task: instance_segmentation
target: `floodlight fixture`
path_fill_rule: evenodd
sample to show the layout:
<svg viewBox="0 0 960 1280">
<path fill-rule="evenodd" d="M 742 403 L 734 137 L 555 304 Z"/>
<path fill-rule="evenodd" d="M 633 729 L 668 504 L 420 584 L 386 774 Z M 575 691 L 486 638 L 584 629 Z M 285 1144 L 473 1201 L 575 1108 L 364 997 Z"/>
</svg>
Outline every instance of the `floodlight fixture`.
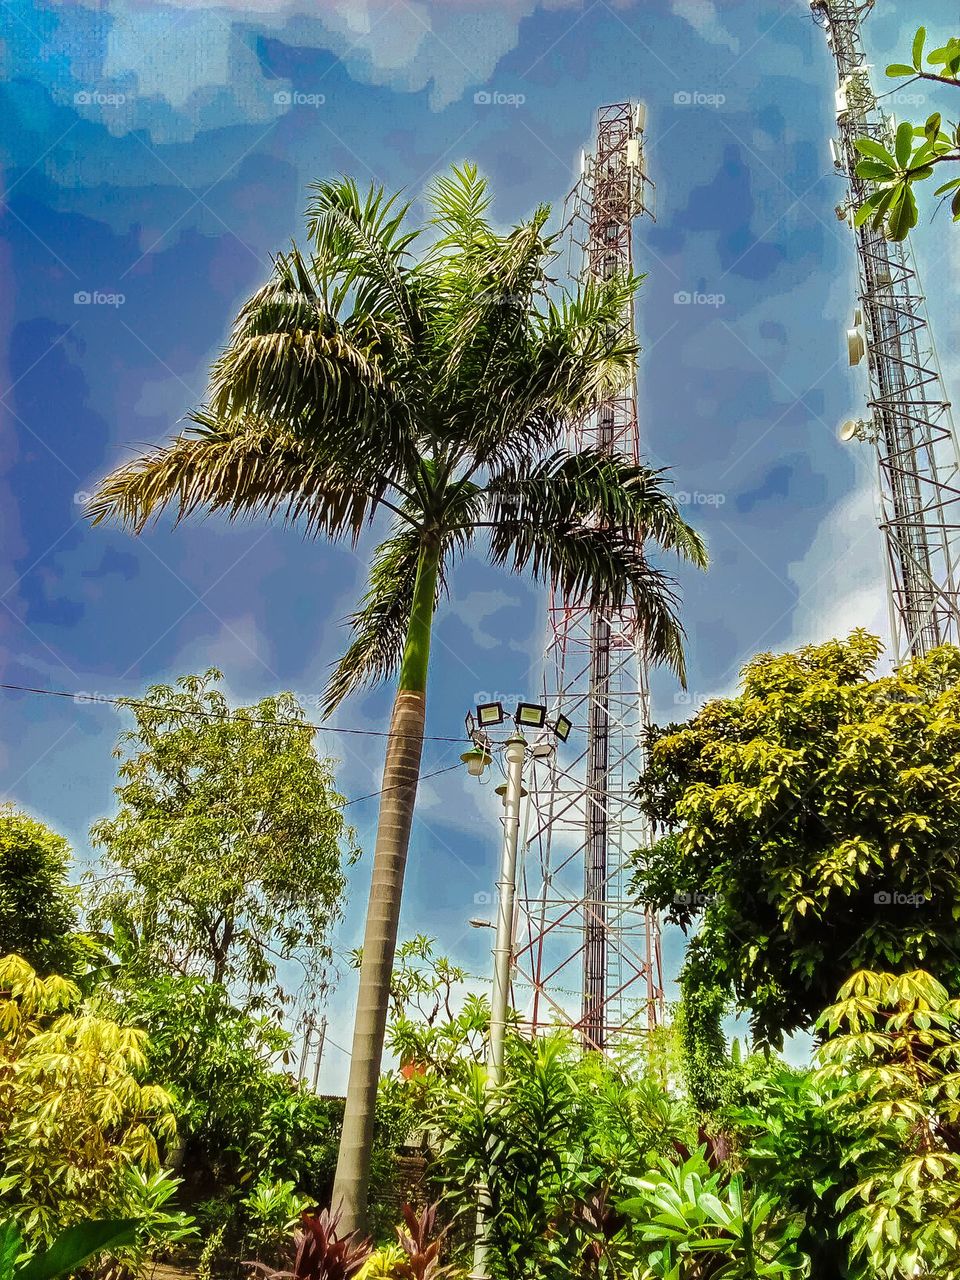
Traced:
<svg viewBox="0 0 960 1280">
<path fill-rule="evenodd" d="M 571 719 L 562 714 L 558 714 L 557 718 L 554 724 L 554 733 L 560 742 L 566 742 L 573 726 Z"/>
<path fill-rule="evenodd" d="M 518 728 L 528 728 L 539 729 L 545 726 L 547 710 L 543 705 L 519 702 L 516 709 L 515 720 Z"/>
<path fill-rule="evenodd" d="M 477 720 L 479 728 L 484 729 L 504 723 L 505 715 L 502 703 L 496 702 L 478 704 L 476 708 Z"/>
</svg>

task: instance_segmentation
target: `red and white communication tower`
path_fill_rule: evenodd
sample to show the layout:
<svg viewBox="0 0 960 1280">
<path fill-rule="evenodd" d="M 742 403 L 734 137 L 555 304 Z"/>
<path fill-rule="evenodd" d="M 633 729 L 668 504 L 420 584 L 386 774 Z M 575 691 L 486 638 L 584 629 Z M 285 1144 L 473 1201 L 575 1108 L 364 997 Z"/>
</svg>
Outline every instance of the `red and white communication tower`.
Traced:
<svg viewBox="0 0 960 1280">
<path fill-rule="evenodd" d="M 531 771 L 529 817 L 520 870 L 513 984 L 514 1002 L 526 1026 L 534 1033 L 558 1022 L 575 1028 L 586 1048 L 607 1049 L 630 1033 L 644 1033 L 658 1022 L 664 1006 L 659 921 L 628 896 L 630 854 L 649 843 L 650 831 L 630 792 L 644 764 L 643 732 L 648 722 L 648 682 L 643 640 L 633 611 L 601 611 L 551 592 L 544 670 L 544 697 L 551 717 L 563 712 L 574 724 L 565 748 Z M 595 152 L 583 157 L 581 177 L 570 196 L 569 223 L 578 279 L 603 278 L 633 271 L 633 221 L 650 211 L 643 149 L 644 105 L 624 101 L 599 108 Z M 575 447 L 600 449 L 637 461 L 640 441 L 633 384 L 569 430 Z M 636 326 L 632 306 L 623 323 Z"/>
</svg>

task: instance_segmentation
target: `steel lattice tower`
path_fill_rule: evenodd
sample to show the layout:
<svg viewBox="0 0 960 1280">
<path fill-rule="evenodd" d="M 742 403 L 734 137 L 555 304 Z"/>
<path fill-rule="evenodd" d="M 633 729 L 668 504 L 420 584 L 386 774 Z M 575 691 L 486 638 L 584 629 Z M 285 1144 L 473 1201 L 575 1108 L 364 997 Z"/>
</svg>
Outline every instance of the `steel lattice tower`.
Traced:
<svg viewBox="0 0 960 1280">
<path fill-rule="evenodd" d="M 534 768 L 519 886 L 513 1000 L 532 1032 L 558 1022 L 574 1027 L 587 1047 L 603 1049 L 629 1031 L 645 1031 L 658 1021 L 663 1002 L 659 922 L 627 896 L 630 854 L 649 843 L 650 833 L 630 794 L 643 765 L 643 734 L 648 721 L 647 667 L 634 613 L 592 610 L 579 600 L 564 598 L 555 589 L 550 595 L 543 695 L 552 716 L 562 711 L 575 725 L 564 750 Z M 573 272 L 580 280 L 633 272 L 633 222 L 649 210 L 643 160 L 643 107 L 627 102 L 600 107 L 594 155 L 584 155 L 582 175 L 568 202 L 571 248 L 578 261 Z M 576 448 L 598 448 L 637 461 L 639 438 L 634 385 L 570 429 L 570 441 Z M 623 324 L 636 327 L 632 306 Z"/>
<path fill-rule="evenodd" d="M 960 533 L 960 455 L 910 243 L 890 241 L 868 221 L 856 229 L 860 307 L 848 336 L 851 364 L 867 354 L 870 421 L 850 424 L 850 432 L 874 443 L 878 462 L 880 525 L 884 538 L 895 661 L 922 655 L 940 643 L 960 641 L 957 556 Z M 872 91 L 861 33 L 861 19 L 872 9 L 874 0 L 811 0 L 815 19 L 824 29 L 837 66 L 838 84 L 836 98 L 839 139 L 833 146 L 835 168 L 848 179 L 848 199 L 836 212 L 852 225 L 853 212 L 869 193 L 868 183 L 856 176 L 855 166 L 862 157 L 853 143 L 865 135 L 891 147 L 893 128 Z"/>
</svg>

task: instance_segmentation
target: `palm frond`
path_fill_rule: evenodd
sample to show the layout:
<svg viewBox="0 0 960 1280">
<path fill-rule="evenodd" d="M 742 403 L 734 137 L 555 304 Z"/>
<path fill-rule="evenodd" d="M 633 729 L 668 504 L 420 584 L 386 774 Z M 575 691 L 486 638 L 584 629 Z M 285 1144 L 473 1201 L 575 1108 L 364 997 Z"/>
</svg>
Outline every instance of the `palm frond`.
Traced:
<svg viewBox="0 0 960 1280">
<path fill-rule="evenodd" d="M 429 189 L 427 199 L 433 212 L 432 225 L 441 232 L 441 237 L 431 249 L 430 256 L 441 255 L 447 258 L 450 248 L 462 254 L 472 254 L 480 245 L 489 243 L 493 233 L 485 216 L 492 202 L 487 179 L 480 174 L 476 165 L 468 162 L 460 166 L 453 166 L 450 178 L 442 175 L 434 179 Z"/>
<path fill-rule="evenodd" d="M 369 571 L 368 586 L 359 610 L 350 617 L 349 622 L 353 637 L 349 646 L 337 663 L 324 692 L 324 716 L 329 716 L 344 698 L 359 688 L 371 686 L 388 678 L 399 669 L 409 623 L 421 540 L 415 530 L 399 530 L 375 549 Z M 438 582 L 438 598 L 446 588 L 441 562 L 441 577 Z"/>
<path fill-rule="evenodd" d="M 314 451 L 302 440 L 260 419 L 222 420 L 204 411 L 193 414 L 194 426 L 163 447 L 154 449 L 108 475 L 99 485 L 87 509 L 95 524 L 113 519 L 138 533 L 167 507 L 175 508 L 177 522 L 196 511 L 225 512 L 231 520 L 253 515 L 280 516 L 287 522 L 302 522 L 307 534 L 324 534 L 335 539 L 348 535 L 356 540 L 365 522 L 375 514 L 381 494 L 366 489 L 347 455 L 333 461 Z"/>
<path fill-rule="evenodd" d="M 702 568 L 707 566 L 707 553 L 700 535 L 684 520 L 664 481 L 665 473 L 598 450 L 586 450 L 576 453 L 560 450 L 545 457 L 508 465 L 492 476 L 486 488 L 489 520 L 495 524 L 507 520 L 533 529 L 571 525 L 614 530 L 622 537 L 639 543 L 649 539 Z"/>
<path fill-rule="evenodd" d="M 621 611 L 633 608 L 650 662 L 667 665 L 685 683 L 684 632 L 678 616 L 679 601 L 672 578 L 650 565 L 637 541 L 613 529 L 583 527 L 569 521 L 559 526 L 532 527 L 527 523 L 503 518 L 490 532 L 490 552 L 492 563 L 509 567 L 515 572 L 529 572 L 536 582 L 553 584 L 565 598 L 598 609 Z"/>
<path fill-rule="evenodd" d="M 416 268 L 411 266 L 410 247 L 422 232 L 418 229 L 404 230 L 410 204 L 400 204 L 398 194 L 388 196 L 384 188 L 373 183 L 364 197 L 354 179 L 344 178 L 313 183 L 307 210 L 307 230 L 314 244 L 321 271 L 341 277 L 354 293 L 354 311 L 381 315 L 393 313 L 407 341 L 413 342 L 422 329 L 416 286 Z"/>
<path fill-rule="evenodd" d="M 515 572 L 528 571 L 539 581 L 553 583 L 566 598 L 618 611 L 628 606 L 636 611 L 651 662 L 667 664 L 684 680 L 683 633 L 678 616 L 678 601 L 672 579 L 650 564 L 643 550 L 647 539 L 698 565 L 706 565 L 706 552 L 701 539 L 683 518 L 663 482 L 662 473 L 595 450 L 576 454 L 560 451 L 545 458 L 506 467 L 491 479 L 486 489 L 491 558 L 495 564 L 509 565 Z"/>
<path fill-rule="evenodd" d="M 548 300 L 544 310 L 527 308 L 527 332 L 515 332 L 509 345 L 497 347 L 496 358 L 482 370 L 481 413 L 475 414 L 467 429 L 471 452 L 477 464 L 493 468 L 557 446 L 567 425 L 586 416 L 605 400 L 622 392 L 632 379 L 639 348 L 628 320 L 640 279 L 633 277 L 614 277 L 606 281 L 589 281 L 574 295 Z"/>
</svg>

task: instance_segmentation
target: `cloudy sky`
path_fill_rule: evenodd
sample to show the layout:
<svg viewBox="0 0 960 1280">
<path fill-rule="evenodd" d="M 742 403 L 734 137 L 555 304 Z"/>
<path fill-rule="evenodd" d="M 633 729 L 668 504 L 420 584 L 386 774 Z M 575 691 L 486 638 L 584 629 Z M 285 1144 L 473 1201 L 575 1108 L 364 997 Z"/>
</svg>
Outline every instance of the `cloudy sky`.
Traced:
<svg viewBox="0 0 960 1280">
<path fill-rule="evenodd" d="M 712 571 L 683 577 L 693 700 L 734 688 L 739 666 L 753 653 L 885 623 L 869 455 L 836 441 L 837 422 L 862 410 L 861 370 L 848 371 L 842 335 L 853 305 L 853 239 L 833 213 L 842 191 L 828 158 L 834 75 L 824 39 L 801 0 L 210 0 L 1 1 L 0 84 L 4 120 L 2 221 L 0 526 L 3 540 L 0 635 L 5 683 L 117 695 L 214 664 L 224 669 L 232 694 L 246 701 L 284 687 L 314 698 L 344 638 L 339 623 L 363 584 L 365 549 L 327 548 L 278 528 L 197 522 L 173 531 L 166 523 L 139 539 L 83 521 L 83 495 L 133 448 L 164 439 L 203 393 L 206 371 L 240 302 L 263 280 L 269 255 L 298 235 L 308 182 L 342 172 L 418 195 L 435 172 L 471 158 L 493 179 L 502 224 L 566 194 L 600 103 L 637 97 L 648 102 L 648 166 L 657 186 L 657 220 L 639 231 L 637 265 L 648 274 L 641 307 L 641 430 L 649 461 L 670 467 L 711 547 Z M 0 764 L 4 794 L 66 833 L 83 861 L 90 821 L 111 810 L 117 714 L 108 706 L 4 693 L 0 702 Z M 477 691 L 535 692 L 544 628 L 542 595 L 478 563 L 465 565 L 439 618 L 428 732 L 455 736 Z M 494 804 L 454 771 L 424 784 L 404 911 L 404 934 L 427 931 L 481 973 L 485 938 L 466 928 L 476 894 L 492 887 L 497 833 Z M 952 314 L 942 245 L 950 227 L 939 222 L 916 237 L 941 351 L 955 387 L 958 313 Z M 321 735 L 350 797 L 376 790 L 382 758 L 379 740 Z M 866 29 L 872 59 L 881 66 L 904 54 L 913 30 L 889 0 L 881 0 Z M 382 728 L 389 698 L 378 692 L 344 706 L 340 725 Z M 360 864 L 339 946 L 353 946 L 362 916 L 368 871 Z M 923 0 L 932 37 L 951 35 L 956 15 L 950 0 Z M 352 982 L 346 977 L 331 1014 L 335 1042 L 346 1038 Z M 675 686 L 656 679 L 655 715 L 676 718 Z M 427 772 L 449 765 L 459 748 L 435 741 L 425 751 Z M 344 1055 L 331 1046 L 322 1084 L 342 1084 Z M 350 808 L 368 848 L 375 801 Z M 937 102 L 892 102 L 897 115 L 926 116 Z"/>
</svg>

